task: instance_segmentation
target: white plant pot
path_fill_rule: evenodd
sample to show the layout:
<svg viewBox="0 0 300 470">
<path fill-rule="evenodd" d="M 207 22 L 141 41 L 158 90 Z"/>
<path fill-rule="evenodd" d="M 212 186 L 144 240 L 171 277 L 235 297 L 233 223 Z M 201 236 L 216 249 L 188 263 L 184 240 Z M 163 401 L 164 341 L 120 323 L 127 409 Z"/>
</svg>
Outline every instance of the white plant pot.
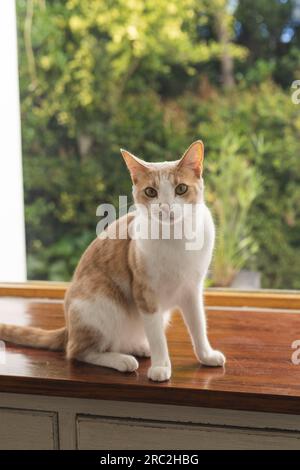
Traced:
<svg viewBox="0 0 300 470">
<path fill-rule="evenodd" d="M 236 276 L 232 282 L 230 287 L 233 288 L 243 290 L 257 290 L 261 288 L 261 274 L 260 272 L 245 270 L 241 270 Z"/>
</svg>

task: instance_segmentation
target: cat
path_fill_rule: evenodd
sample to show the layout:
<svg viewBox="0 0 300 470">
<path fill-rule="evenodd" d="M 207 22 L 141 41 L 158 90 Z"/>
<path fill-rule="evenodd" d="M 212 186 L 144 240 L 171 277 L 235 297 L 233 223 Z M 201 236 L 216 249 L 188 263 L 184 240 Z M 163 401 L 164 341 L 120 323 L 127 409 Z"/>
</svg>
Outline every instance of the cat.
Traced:
<svg viewBox="0 0 300 470">
<path fill-rule="evenodd" d="M 212 348 L 207 336 L 206 319 L 203 301 L 203 284 L 212 256 L 215 232 L 212 216 L 204 201 L 203 164 L 204 146 L 200 139 L 191 145 L 180 159 L 172 162 L 147 163 L 125 150 L 121 152 L 130 173 L 133 185 L 133 197 L 136 204 L 136 211 L 127 214 L 107 227 L 104 232 L 92 242 L 82 256 L 76 269 L 71 283 L 66 293 L 64 302 L 66 326 L 57 330 L 46 331 L 38 328 L 0 324 L 0 339 L 28 346 L 56 350 L 65 350 L 67 358 L 112 368 L 122 372 L 132 372 L 138 368 L 137 357 L 151 357 L 151 364 L 146 375 L 153 381 L 165 381 L 171 378 L 171 365 L 165 331 L 174 308 L 180 309 L 189 332 L 196 356 L 200 363 L 209 366 L 225 366 L 225 356 L 219 351 Z M 203 243 L 198 249 L 187 249 L 187 240 L 183 233 L 181 239 L 174 236 L 175 221 L 172 210 L 174 206 L 192 208 L 197 221 L 195 231 L 201 226 L 203 231 Z M 160 212 L 155 212 L 160 230 L 157 238 L 134 236 L 136 230 L 153 216 L 152 211 L 153 206 Z M 161 227 L 165 217 L 167 227 L 173 226 L 168 239 L 161 236 Z M 113 233 L 127 235 L 113 237 Z"/>
</svg>

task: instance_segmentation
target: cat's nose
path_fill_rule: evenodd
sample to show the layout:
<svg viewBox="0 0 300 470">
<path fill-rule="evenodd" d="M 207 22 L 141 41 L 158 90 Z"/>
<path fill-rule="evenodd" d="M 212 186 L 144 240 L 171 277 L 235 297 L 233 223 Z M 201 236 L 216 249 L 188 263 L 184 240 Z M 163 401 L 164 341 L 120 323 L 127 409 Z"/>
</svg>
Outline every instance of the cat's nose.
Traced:
<svg viewBox="0 0 300 470">
<path fill-rule="evenodd" d="M 168 214 L 170 211 L 170 205 L 165 203 L 161 203 L 160 206 L 161 211 L 163 211 L 163 212 Z"/>
</svg>

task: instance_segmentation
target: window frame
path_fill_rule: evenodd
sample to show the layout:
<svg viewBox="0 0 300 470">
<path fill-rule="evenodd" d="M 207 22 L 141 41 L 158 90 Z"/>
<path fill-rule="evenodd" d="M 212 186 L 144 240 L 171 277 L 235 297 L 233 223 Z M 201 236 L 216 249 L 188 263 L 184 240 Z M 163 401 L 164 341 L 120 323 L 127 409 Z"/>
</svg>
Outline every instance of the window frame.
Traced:
<svg viewBox="0 0 300 470">
<path fill-rule="evenodd" d="M 209 288 L 205 290 L 205 305 L 208 307 L 246 308 L 275 309 L 300 312 L 300 291 L 292 291 L 270 290 L 261 289 L 257 291 L 247 291 L 228 289 Z M 0 283 L 0 297 L 6 296 L 7 297 L 43 298 L 63 300 L 67 287 L 71 284 L 67 282 L 38 281 L 29 281 L 22 283 Z"/>
<path fill-rule="evenodd" d="M 0 123 L 1 145 L 0 170 L 0 209 L 1 231 L 0 257 L 1 261 L 0 268 L 0 280 L 23 281 L 27 279 L 26 264 L 25 232 L 22 160 L 21 135 L 20 108 L 18 62 L 17 35 L 16 8 L 15 2 L 11 0 L 1 0 L 0 5 L 0 49 L 1 63 L 0 94 Z"/>
</svg>

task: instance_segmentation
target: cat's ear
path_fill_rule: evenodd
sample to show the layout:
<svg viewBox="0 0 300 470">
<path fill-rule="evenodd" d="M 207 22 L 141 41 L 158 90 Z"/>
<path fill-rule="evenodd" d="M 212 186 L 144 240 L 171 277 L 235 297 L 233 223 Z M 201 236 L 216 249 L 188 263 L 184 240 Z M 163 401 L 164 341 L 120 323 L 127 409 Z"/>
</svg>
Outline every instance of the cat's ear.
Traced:
<svg viewBox="0 0 300 470">
<path fill-rule="evenodd" d="M 204 145 L 202 141 L 198 140 L 191 144 L 189 148 L 186 151 L 183 156 L 180 160 L 178 164 L 178 168 L 188 168 L 194 171 L 195 174 L 199 179 L 202 175 L 203 168 L 204 150 Z"/>
<path fill-rule="evenodd" d="M 124 159 L 131 176 L 133 183 L 137 183 L 136 182 L 139 176 L 148 172 L 149 170 L 147 163 L 132 154 L 126 150 L 122 149 L 120 149 L 122 155 Z"/>
</svg>

